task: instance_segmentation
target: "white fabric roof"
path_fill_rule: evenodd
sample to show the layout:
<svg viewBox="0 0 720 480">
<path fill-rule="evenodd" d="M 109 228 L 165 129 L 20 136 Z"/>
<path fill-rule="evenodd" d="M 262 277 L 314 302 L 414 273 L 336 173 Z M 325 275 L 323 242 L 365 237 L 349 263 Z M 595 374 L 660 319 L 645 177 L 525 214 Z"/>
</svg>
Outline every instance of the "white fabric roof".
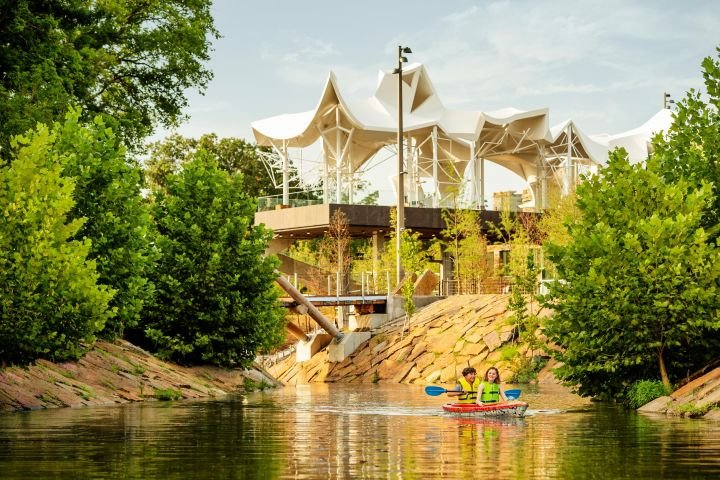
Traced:
<svg viewBox="0 0 720 480">
<path fill-rule="evenodd" d="M 432 146 L 427 140 L 434 126 L 445 140 L 439 145 L 438 160 L 441 167 L 440 183 L 456 183 L 471 159 L 471 146 L 474 141 L 476 156 L 502 165 L 528 181 L 533 181 L 537 174 L 537 160 L 541 146 L 549 151 L 561 152 L 563 143 L 567 144 L 567 130 L 571 128 L 575 160 L 587 164 L 604 164 L 610 149 L 620 146 L 627 148 L 632 161 L 642 161 L 648 156 L 648 143 L 653 133 L 667 128 L 671 122 L 669 110 L 662 110 L 641 127 L 615 135 L 587 135 L 569 120 L 550 128 L 548 109 L 526 111 L 510 108 L 490 112 L 454 110 L 443 106 L 423 64 L 414 63 L 403 69 L 403 91 L 404 131 L 418 146 L 418 166 L 426 175 L 432 168 Z M 397 140 L 397 100 L 398 80 L 395 74 L 380 71 L 375 94 L 369 98 L 349 101 L 342 96 L 334 73 L 330 73 L 315 108 L 306 112 L 280 115 L 252 122 L 252 128 L 257 144 L 281 146 L 284 141 L 288 147 L 304 148 L 314 143 L 324 135 L 324 148 L 327 159 L 335 156 L 336 129 L 339 120 L 341 146 L 351 139 L 343 160 L 349 162 L 352 172 L 356 171 L 383 147 L 395 145 Z"/>
</svg>

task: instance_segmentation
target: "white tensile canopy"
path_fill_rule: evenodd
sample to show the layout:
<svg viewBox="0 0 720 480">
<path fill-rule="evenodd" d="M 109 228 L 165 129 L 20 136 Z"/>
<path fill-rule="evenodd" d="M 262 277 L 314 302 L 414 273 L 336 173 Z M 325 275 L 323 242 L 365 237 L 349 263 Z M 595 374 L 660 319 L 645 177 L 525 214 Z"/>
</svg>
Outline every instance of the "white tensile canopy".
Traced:
<svg viewBox="0 0 720 480">
<path fill-rule="evenodd" d="M 609 150 L 618 146 L 626 147 L 633 161 L 642 161 L 648 156 L 648 143 L 653 133 L 670 125 L 670 112 L 664 109 L 642 127 L 617 135 L 588 136 L 570 120 L 550 128 L 548 108 L 526 111 L 509 108 L 491 112 L 454 110 L 443 106 L 423 64 L 407 65 L 402 74 L 403 116 L 407 202 L 411 205 L 439 207 L 447 194 L 469 184 L 470 201 L 482 208 L 484 195 L 484 161 L 491 161 L 504 167 L 523 178 L 532 190 L 535 207 L 545 207 L 548 187 L 555 185 L 565 191 L 574 183 L 579 174 L 605 162 Z M 398 105 L 398 74 L 380 71 L 375 95 L 365 99 L 349 101 L 343 98 L 334 73 L 330 73 L 317 106 L 306 112 L 280 115 L 253 122 L 252 127 L 258 145 L 272 147 L 277 157 L 275 164 L 283 173 L 283 203 L 289 203 L 289 148 L 306 148 L 322 139 L 325 201 L 330 202 L 328 186 L 335 184 L 335 202 L 341 203 L 343 184 L 351 189 L 353 176 L 373 157 L 384 148 L 397 153 Z M 433 190 L 427 197 L 420 187 L 423 180 L 430 180 Z"/>
</svg>

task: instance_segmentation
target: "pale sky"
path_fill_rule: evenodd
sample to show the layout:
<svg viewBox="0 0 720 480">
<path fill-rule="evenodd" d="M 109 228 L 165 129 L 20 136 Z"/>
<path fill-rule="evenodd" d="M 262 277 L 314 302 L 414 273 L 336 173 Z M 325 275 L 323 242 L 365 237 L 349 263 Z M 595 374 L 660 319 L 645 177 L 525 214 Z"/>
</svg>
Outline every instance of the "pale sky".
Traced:
<svg viewBox="0 0 720 480">
<path fill-rule="evenodd" d="M 720 1 L 654 1 L 586 0 L 481 2 L 468 0 L 426 1 L 367 0 L 351 2 L 319 0 L 246 2 L 215 0 L 213 9 L 216 25 L 223 37 L 215 42 L 210 67 L 215 76 L 204 96 L 190 92 L 189 120 L 178 129 L 179 134 L 196 137 L 213 131 L 221 137 L 238 137 L 253 141 L 250 122 L 279 114 L 311 110 L 317 104 L 329 71 L 334 71 L 345 99 L 368 98 L 375 89 L 378 71 L 395 68 L 398 44 L 411 46 L 410 62 L 423 62 L 443 104 L 449 108 L 489 111 L 511 106 L 523 110 L 548 107 L 552 126 L 570 118 L 587 134 L 616 133 L 637 127 L 662 108 L 662 95 L 666 91 L 679 100 L 689 88 L 702 87 L 700 64 L 705 56 L 716 56 L 715 47 L 720 44 Z M 487 171 L 486 189 L 491 196 L 493 191 L 524 188 L 524 182 L 509 171 L 490 167 Z"/>
</svg>

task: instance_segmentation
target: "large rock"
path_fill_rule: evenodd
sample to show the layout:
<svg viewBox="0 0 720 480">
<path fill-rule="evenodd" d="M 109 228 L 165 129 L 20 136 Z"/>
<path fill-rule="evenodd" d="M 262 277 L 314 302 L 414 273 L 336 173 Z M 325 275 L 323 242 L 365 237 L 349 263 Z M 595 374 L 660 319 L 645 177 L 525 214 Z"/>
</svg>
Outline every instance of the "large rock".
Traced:
<svg viewBox="0 0 720 480">
<path fill-rule="evenodd" d="M 432 295 L 434 290 L 438 286 L 439 282 L 439 276 L 433 272 L 429 270 L 425 270 L 415 282 L 414 286 L 415 290 L 415 295 Z"/>
<path fill-rule="evenodd" d="M 492 331 L 484 336 L 483 339 L 484 342 L 490 350 L 494 350 L 499 347 L 502 343 L 499 333 L 495 331 Z"/>
<path fill-rule="evenodd" d="M 26 368 L 11 367 L 0 370 L 0 410 L 29 409 L 91 405 L 107 405 L 155 399 L 155 389 L 171 389 L 177 391 L 185 399 L 223 395 L 229 392 L 242 389 L 247 379 L 272 385 L 278 385 L 277 381 L 259 365 L 252 370 L 225 370 L 214 367 L 203 367 L 187 368 L 161 361 L 143 350 L 124 341 L 112 342 L 97 341 L 92 351 L 76 362 L 54 363 L 42 360 Z"/>
<path fill-rule="evenodd" d="M 663 396 L 655 399 L 639 408 L 638 411 L 642 412 L 651 413 L 666 413 L 673 403 L 673 399 L 669 396 Z"/>
<path fill-rule="evenodd" d="M 483 373 L 491 366 L 497 366 L 505 377 L 512 367 L 511 361 L 501 359 L 500 347 L 515 336 L 515 326 L 506 322 L 508 295 L 451 296 L 418 310 L 409 324 L 399 322 L 382 327 L 375 337 L 361 346 L 348 358 L 329 370 L 326 381 L 353 382 L 365 382 L 378 381 L 375 371 L 382 371 L 382 381 L 423 384 L 439 381 L 448 381 L 454 384 L 461 369 L 469 365 Z M 284 367 L 274 367 L 273 372 L 291 372 L 279 376 L 282 381 L 297 382 L 302 378 L 291 368 L 290 360 L 284 360 Z M 310 363 L 326 361 L 321 352 L 314 357 Z M 546 380 L 558 383 L 550 373 L 545 372 Z M 323 376 L 319 370 L 313 370 L 314 380 Z M 533 355 L 529 350 L 520 348 L 526 356 Z"/>
<path fill-rule="evenodd" d="M 434 335 L 427 338 L 428 350 L 435 353 L 443 353 L 452 351 L 458 339 L 457 335 L 445 333 L 445 334 Z"/>
<path fill-rule="evenodd" d="M 457 379 L 460 376 L 458 372 L 455 364 L 453 364 L 448 366 L 443 369 L 440 378 L 440 383 L 446 384 L 455 383 Z"/>
<path fill-rule="evenodd" d="M 437 357 L 433 352 L 426 352 L 418 358 L 415 362 L 416 366 L 417 366 L 418 370 L 423 371 L 429 366 L 434 363 Z"/>
</svg>

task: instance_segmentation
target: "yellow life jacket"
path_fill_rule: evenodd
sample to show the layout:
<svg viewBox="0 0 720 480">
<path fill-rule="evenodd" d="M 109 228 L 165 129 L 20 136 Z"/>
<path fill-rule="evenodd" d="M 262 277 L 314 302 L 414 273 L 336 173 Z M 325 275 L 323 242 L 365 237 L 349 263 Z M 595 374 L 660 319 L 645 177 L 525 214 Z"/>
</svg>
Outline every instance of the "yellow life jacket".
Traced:
<svg viewBox="0 0 720 480">
<path fill-rule="evenodd" d="M 462 388 L 465 393 L 458 397 L 458 403 L 473 403 L 476 401 L 478 388 L 481 382 L 479 378 L 475 378 L 475 379 L 472 385 L 463 377 L 458 380 Z"/>
<path fill-rule="evenodd" d="M 498 402 L 500 398 L 500 385 L 496 383 L 482 382 L 483 388 L 481 396 L 481 401 L 484 403 L 491 403 Z"/>
</svg>

